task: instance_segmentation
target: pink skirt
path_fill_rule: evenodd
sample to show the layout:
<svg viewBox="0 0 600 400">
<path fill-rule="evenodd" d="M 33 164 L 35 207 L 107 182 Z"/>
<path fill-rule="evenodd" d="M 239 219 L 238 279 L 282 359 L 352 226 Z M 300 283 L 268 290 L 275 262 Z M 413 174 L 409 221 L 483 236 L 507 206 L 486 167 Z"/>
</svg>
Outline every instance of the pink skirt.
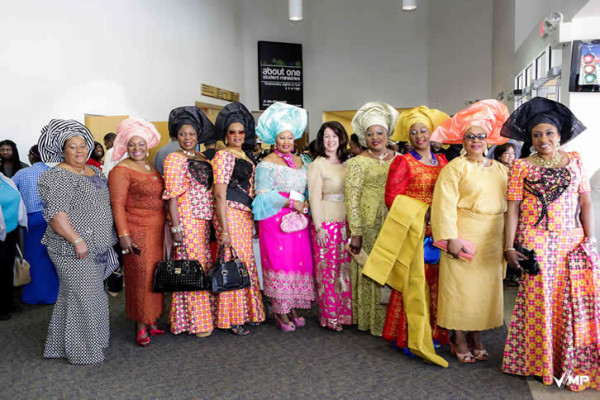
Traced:
<svg viewBox="0 0 600 400">
<path fill-rule="evenodd" d="M 313 275 L 313 265 L 309 227 L 301 231 L 286 233 L 280 230 L 281 218 L 292 211 L 284 207 L 280 212 L 273 216 L 259 222 L 259 239 L 264 286 L 264 293 L 271 298 L 274 312 L 280 314 L 289 313 L 292 308 L 303 308 L 307 309 L 311 307 L 311 302 L 316 298 Z"/>
</svg>

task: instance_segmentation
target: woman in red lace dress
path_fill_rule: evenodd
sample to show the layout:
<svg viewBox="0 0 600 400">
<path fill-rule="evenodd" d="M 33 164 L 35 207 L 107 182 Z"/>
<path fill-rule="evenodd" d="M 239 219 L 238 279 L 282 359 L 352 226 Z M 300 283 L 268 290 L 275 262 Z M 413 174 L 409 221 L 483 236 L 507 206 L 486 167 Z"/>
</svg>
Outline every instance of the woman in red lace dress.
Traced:
<svg viewBox="0 0 600 400">
<path fill-rule="evenodd" d="M 165 213 L 165 203 L 162 199 L 164 184 L 162 176 L 146 158 L 147 150 L 159 144 L 160 134 L 151 123 L 130 117 L 119 124 L 113 152 L 113 160 L 120 160 L 125 152 L 129 156 L 119 163 L 109 174 L 109 183 L 111 203 L 123 256 L 124 266 L 127 318 L 136 322 L 136 340 L 139 346 L 147 346 L 150 342 L 150 335 L 164 334 L 164 330 L 160 329 L 156 326 L 156 319 L 164 312 L 164 297 L 162 293 L 153 293 L 152 288 L 154 270 L 158 262 L 163 258 Z"/>
<path fill-rule="evenodd" d="M 385 190 L 386 206 L 390 209 L 397 195 L 404 195 L 431 204 L 436 180 L 441 170 L 448 162 L 443 154 L 434 155 L 430 147 L 430 136 L 432 131 L 449 116 L 443 112 L 423 106 L 415 108 L 405 111 L 400 115 L 395 135 L 391 140 L 398 141 L 409 141 L 413 149 L 402 157 L 398 157 L 391 163 Z M 406 354 L 411 354 L 408 348 L 408 327 L 402 293 L 392 290 L 387 311 L 386 319 L 382 336 L 387 340 L 395 342 L 397 347 L 403 348 Z M 437 327 L 436 322 L 438 275 L 438 264 L 433 265 L 425 264 L 426 278 L 429 286 L 430 300 L 430 313 L 433 339 L 440 343 L 448 343 L 447 330 Z M 424 235 L 432 236 L 428 225 Z M 426 219 L 430 218 L 427 212 Z"/>
</svg>

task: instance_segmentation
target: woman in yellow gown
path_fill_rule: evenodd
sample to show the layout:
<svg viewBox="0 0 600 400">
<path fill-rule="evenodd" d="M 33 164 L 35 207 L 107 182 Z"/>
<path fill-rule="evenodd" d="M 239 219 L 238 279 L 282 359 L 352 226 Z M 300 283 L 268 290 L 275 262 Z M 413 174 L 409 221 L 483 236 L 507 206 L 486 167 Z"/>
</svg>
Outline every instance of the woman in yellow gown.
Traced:
<svg viewBox="0 0 600 400">
<path fill-rule="evenodd" d="M 441 171 L 435 187 L 432 205 L 431 221 L 434 240 L 448 240 L 448 252 L 442 254 L 440 261 L 439 280 L 438 325 L 453 331 L 450 342 L 453 351 L 461 362 L 473 363 L 477 360 L 486 361 L 489 356 L 483 345 L 480 332 L 500 326 L 503 322 L 503 240 L 504 214 L 506 210 L 506 193 L 507 169 L 496 161 L 484 157 L 488 144 L 500 144 L 507 141 L 498 134 L 508 115 L 508 109 L 496 100 L 483 100 L 456 114 L 436 128 L 430 140 L 450 144 L 463 143 L 462 156 L 453 160 Z M 460 252 L 467 250 L 458 239 L 465 239 L 476 244 L 474 257 L 470 263 L 458 258 Z"/>
</svg>

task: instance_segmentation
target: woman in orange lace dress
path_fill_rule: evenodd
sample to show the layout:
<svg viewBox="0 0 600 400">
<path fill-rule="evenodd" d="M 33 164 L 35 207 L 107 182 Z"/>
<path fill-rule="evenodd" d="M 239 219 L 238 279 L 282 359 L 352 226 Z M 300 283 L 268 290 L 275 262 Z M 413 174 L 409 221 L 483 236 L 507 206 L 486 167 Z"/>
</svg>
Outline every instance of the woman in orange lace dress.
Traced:
<svg viewBox="0 0 600 400">
<path fill-rule="evenodd" d="M 157 264 L 161 260 L 164 240 L 165 203 L 162 199 L 164 184 L 162 177 L 151 163 L 146 159 L 147 151 L 159 143 L 160 135 L 154 126 L 146 121 L 130 118 L 119 124 L 113 152 L 113 160 L 119 160 L 126 152 L 128 156 L 113 169 L 109 177 L 109 185 L 112 209 L 123 255 L 126 299 L 126 317 L 136 322 L 137 344 L 146 347 L 150 342 L 150 335 L 164 334 L 164 331 L 156 326 L 156 319 L 164 312 L 164 297 L 162 293 L 153 293 L 152 288 L 154 270 Z"/>
<path fill-rule="evenodd" d="M 400 141 L 410 141 L 413 150 L 401 157 L 397 157 L 391 164 L 387 180 L 385 192 L 386 206 L 390 209 L 397 195 L 405 195 L 423 201 L 431 206 L 435 184 L 440 171 L 448 163 L 444 155 L 436 155 L 431 151 L 430 140 L 431 132 L 449 116 L 443 112 L 422 106 L 405 111 L 400 115 L 395 135 L 391 140 Z M 408 326 L 402 293 L 392 290 L 386 316 L 386 320 L 382 336 L 387 340 L 395 342 L 398 347 L 403 348 L 406 354 L 411 354 L 408 348 Z M 436 326 L 438 276 L 438 263 L 425 265 L 425 274 L 429 288 L 430 302 L 430 316 L 433 338 L 439 343 L 448 343 L 448 334 L 446 330 Z M 424 236 L 432 236 L 428 225 Z"/>
</svg>

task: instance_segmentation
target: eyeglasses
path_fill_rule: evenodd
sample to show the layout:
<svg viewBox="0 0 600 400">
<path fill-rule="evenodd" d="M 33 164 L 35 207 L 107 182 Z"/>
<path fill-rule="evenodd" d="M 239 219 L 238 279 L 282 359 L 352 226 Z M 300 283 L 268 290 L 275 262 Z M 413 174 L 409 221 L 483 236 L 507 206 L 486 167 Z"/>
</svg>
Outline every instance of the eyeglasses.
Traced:
<svg viewBox="0 0 600 400">
<path fill-rule="evenodd" d="M 229 129 L 228 134 L 234 135 L 237 134 L 244 135 L 245 133 L 245 131 L 243 130 L 235 131 L 237 130 L 230 130 Z"/>
<path fill-rule="evenodd" d="M 481 140 L 482 141 L 486 139 L 488 135 L 484 134 L 476 134 L 478 135 L 472 134 L 468 134 L 464 136 L 464 140 L 465 139 L 469 141 Z"/>
</svg>

